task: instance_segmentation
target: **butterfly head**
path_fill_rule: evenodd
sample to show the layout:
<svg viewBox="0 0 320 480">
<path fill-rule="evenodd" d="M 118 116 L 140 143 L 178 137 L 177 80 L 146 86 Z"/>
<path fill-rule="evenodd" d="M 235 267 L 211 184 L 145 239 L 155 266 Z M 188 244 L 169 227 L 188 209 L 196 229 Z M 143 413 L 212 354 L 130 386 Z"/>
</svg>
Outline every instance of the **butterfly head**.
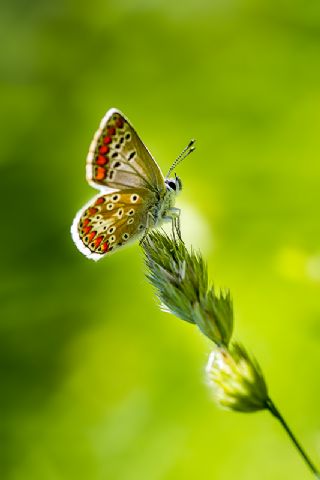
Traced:
<svg viewBox="0 0 320 480">
<path fill-rule="evenodd" d="M 180 177 L 179 178 L 176 174 L 174 178 L 166 178 L 165 181 L 167 192 L 174 193 L 176 196 L 182 189 L 182 183 Z"/>
</svg>

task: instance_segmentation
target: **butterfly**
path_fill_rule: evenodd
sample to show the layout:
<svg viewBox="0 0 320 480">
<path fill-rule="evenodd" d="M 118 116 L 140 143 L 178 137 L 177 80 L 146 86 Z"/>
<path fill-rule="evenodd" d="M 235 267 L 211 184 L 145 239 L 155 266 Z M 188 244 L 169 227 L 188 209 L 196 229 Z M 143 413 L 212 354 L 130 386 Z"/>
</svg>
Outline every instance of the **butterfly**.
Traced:
<svg viewBox="0 0 320 480">
<path fill-rule="evenodd" d="M 174 207 L 176 195 L 182 190 L 182 184 L 180 179 L 177 175 L 171 178 L 169 176 L 178 163 L 194 149 L 192 140 L 174 162 L 165 178 L 157 163 L 141 140 L 129 121 L 119 110 L 112 108 L 104 116 L 90 146 L 86 162 L 86 177 L 89 184 L 100 192 L 75 215 L 71 230 L 72 238 L 80 252 L 91 259 L 98 260 L 135 240 L 144 238 L 150 229 L 158 227 L 165 221 L 171 221 L 180 237 L 179 209 Z"/>
</svg>

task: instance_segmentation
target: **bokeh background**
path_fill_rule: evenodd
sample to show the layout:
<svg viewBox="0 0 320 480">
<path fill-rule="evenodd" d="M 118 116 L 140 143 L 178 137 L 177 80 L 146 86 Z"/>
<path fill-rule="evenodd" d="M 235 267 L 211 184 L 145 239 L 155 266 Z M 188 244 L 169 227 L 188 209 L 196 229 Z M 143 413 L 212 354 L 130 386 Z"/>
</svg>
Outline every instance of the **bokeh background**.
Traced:
<svg viewBox="0 0 320 480">
<path fill-rule="evenodd" d="M 192 136 L 197 139 L 197 151 L 178 167 L 185 187 L 178 202 L 182 209 L 182 229 L 187 242 L 200 249 L 208 260 L 210 276 L 215 285 L 230 288 L 235 302 L 235 334 L 261 362 L 273 398 L 316 463 L 320 464 L 319 366 L 320 362 L 320 186 L 320 5 L 318 1 L 198 0 L 74 1 L 13 0 L 1 6 L 0 22 L 1 60 L 1 196 L 2 200 L 0 361 L 1 367 L 0 475 L 3 480 L 132 480 L 254 479 L 271 480 L 312 478 L 278 424 L 266 413 L 247 415 L 219 411 L 213 403 L 204 379 L 204 369 L 211 346 L 193 327 L 159 310 L 152 290 L 145 280 L 142 253 L 137 244 L 96 264 L 83 257 L 72 243 L 69 231 L 74 214 L 95 192 L 85 183 L 85 159 L 91 138 L 107 108 L 118 107 L 129 117 L 165 172 Z"/>
</svg>

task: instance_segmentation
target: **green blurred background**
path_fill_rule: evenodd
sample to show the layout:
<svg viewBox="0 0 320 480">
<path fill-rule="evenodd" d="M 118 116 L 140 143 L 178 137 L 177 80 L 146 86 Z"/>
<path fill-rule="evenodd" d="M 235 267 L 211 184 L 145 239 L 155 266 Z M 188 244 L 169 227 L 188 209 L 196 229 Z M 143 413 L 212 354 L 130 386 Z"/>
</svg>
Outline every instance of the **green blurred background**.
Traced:
<svg viewBox="0 0 320 480">
<path fill-rule="evenodd" d="M 318 1 L 198 0 L 74 1 L 14 0 L 1 6 L 0 18 L 1 62 L 1 191 L 3 217 L 1 243 L 1 330 L 0 339 L 1 376 L 0 477 L 5 480 L 134 480 L 255 479 L 312 478 L 280 427 L 267 413 L 244 415 L 217 410 L 205 383 L 204 368 L 211 346 L 195 328 L 160 311 L 144 275 L 142 255 L 137 244 L 98 263 L 85 259 L 73 245 L 69 231 L 74 214 L 95 192 L 85 183 L 85 158 L 93 134 L 107 109 L 118 106 L 131 120 L 165 172 L 191 137 L 197 138 L 197 150 L 177 169 L 185 187 L 179 199 L 184 237 L 205 254 L 215 286 L 230 287 L 235 303 L 236 336 L 260 359 L 273 398 L 316 463 L 320 464 L 319 366 L 320 362 L 320 224 L 319 219 L 320 181 L 320 5 Z"/>
</svg>

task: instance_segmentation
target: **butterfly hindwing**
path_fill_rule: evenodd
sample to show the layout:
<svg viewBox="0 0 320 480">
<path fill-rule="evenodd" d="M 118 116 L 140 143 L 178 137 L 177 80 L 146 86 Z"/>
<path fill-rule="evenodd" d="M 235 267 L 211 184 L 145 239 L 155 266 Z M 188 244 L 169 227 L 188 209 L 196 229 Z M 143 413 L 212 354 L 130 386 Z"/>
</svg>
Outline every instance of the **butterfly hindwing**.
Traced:
<svg viewBox="0 0 320 480">
<path fill-rule="evenodd" d="M 89 202 L 76 216 L 71 229 L 73 239 L 80 251 L 90 258 L 97 260 L 101 258 L 105 255 L 116 250 L 129 242 L 142 236 L 146 229 L 147 223 L 148 212 L 155 202 L 154 193 L 144 188 L 132 188 L 134 189 L 118 190 L 111 193 L 101 193 Z"/>
<path fill-rule="evenodd" d="M 139 137 L 130 123 L 119 110 L 111 109 L 106 114 L 102 120 L 99 128 L 95 134 L 88 153 L 86 170 L 88 182 L 95 188 L 108 187 L 114 189 L 118 189 L 134 187 L 140 187 L 150 189 L 165 190 L 164 179 L 159 167 Z"/>
</svg>

